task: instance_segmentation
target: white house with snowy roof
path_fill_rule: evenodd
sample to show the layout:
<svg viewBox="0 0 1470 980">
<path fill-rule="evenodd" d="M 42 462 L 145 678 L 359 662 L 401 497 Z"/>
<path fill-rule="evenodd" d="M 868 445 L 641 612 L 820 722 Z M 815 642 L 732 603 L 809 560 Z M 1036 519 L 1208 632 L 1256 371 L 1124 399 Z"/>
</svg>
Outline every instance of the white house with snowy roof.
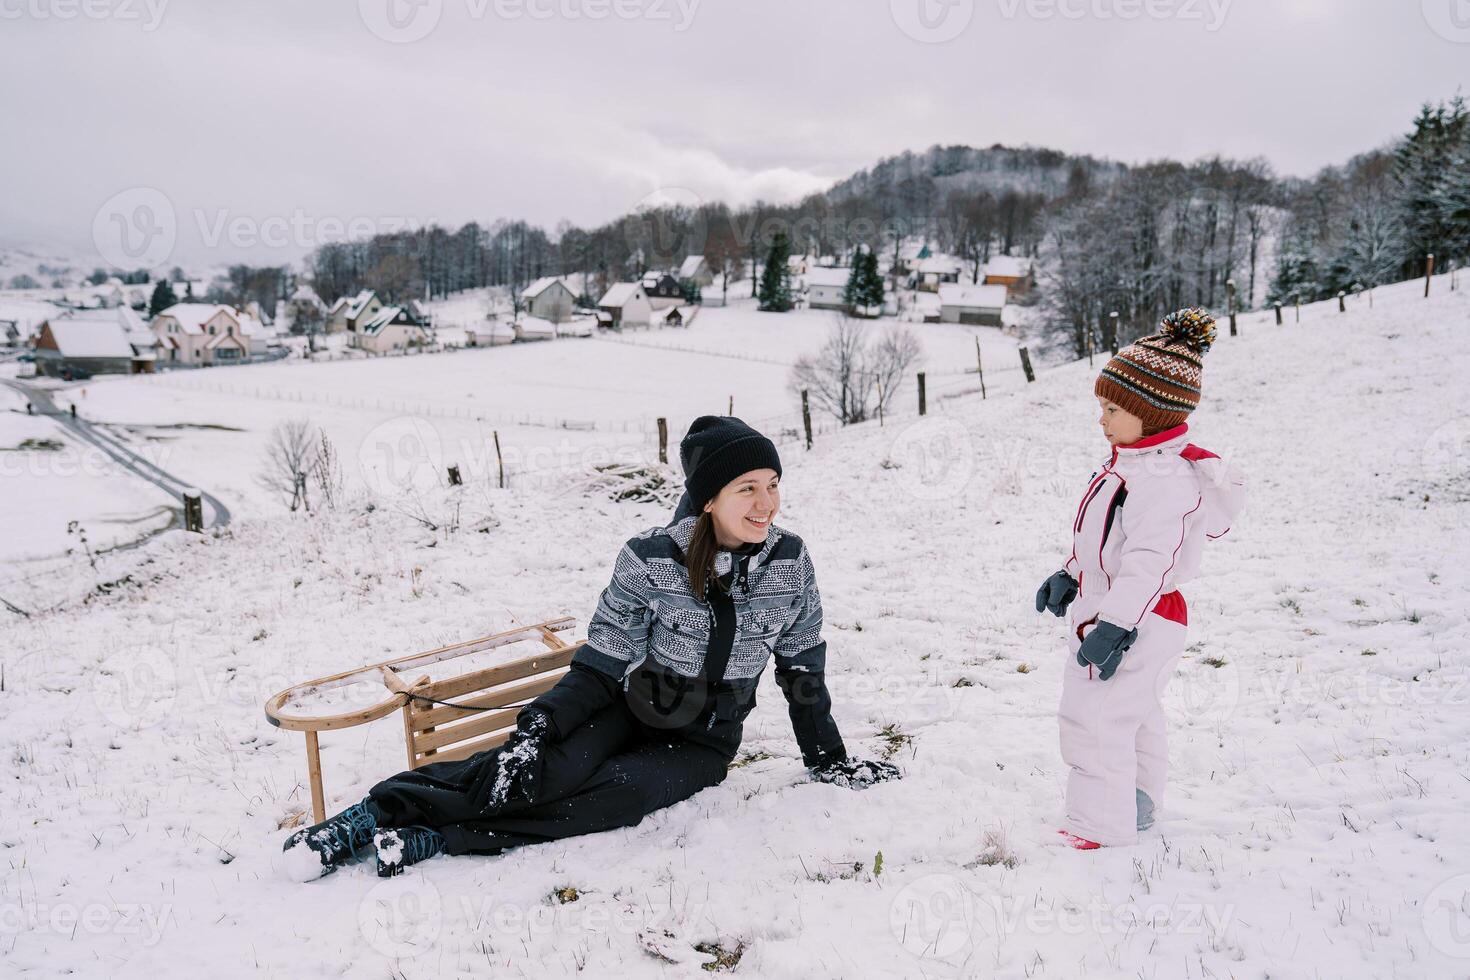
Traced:
<svg viewBox="0 0 1470 980">
<path fill-rule="evenodd" d="M 626 326 L 649 326 L 653 307 L 640 282 L 623 282 L 613 284 L 598 302 L 598 315 L 599 325 L 619 329 Z"/>
<path fill-rule="evenodd" d="M 159 313 L 149 327 L 159 342 L 159 359 L 165 363 L 195 366 L 242 362 L 253 355 L 264 354 L 267 350 L 270 333 L 257 319 L 226 305 L 202 303 L 181 303 L 172 306 Z"/>
<path fill-rule="evenodd" d="M 34 344 L 37 370 L 46 376 L 66 378 L 105 373 L 147 373 L 153 371 L 155 358 L 148 340 L 130 334 L 130 324 L 137 320 L 136 314 L 126 306 L 112 309 L 64 313 L 43 322 Z"/>
<path fill-rule="evenodd" d="M 958 283 L 964 264 L 956 258 L 942 255 L 934 255 L 918 261 L 915 267 L 917 278 L 916 288 L 924 291 L 937 292 L 940 286 L 947 283 Z"/>
<path fill-rule="evenodd" d="M 676 276 L 680 282 L 693 281 L 702 288 L 711 284 L 714 280 L 714 275 L 703 255 L 690 255 L 683 260 Z"/>
<path fill-rule="evenodd" d="M 531 315 L 557 324 L 570 318 L 576 303 L 576 293 L 561 277 L 551 276 L 538 279 L 525 288 L 521 295 L 528 311 Z"/>
<path fill-rule="evenodd" d="M 366 289 L 354 295 L 339 297 L 327 311 L 326 328 L 327 333 L 356 332 L 359 321 L 366 317 L 372 317 L 385 306 L 374 290 Z"/>
<path fill-rule="evenodd" d="M 1001 285 L 967 284 L 947 283 L 939 286 L 938 292 L 941 322 L 1001 326 L 1003 312 L 1007 299 L 1007 288 Z"/>
<path fill-rule="evenodd" d="M 808 307 L 812 309 L 847 310 L 848 306 L 844 298 L 845 289 L 852 272 L 851 268 L 843 267 L 813 267 L 806 274 L 806 297 Z"/>
<path fill-rule="evenodd" d="M 402 351 L 429 343 L 430 338 L 428 331 L 406 308 L 399 306 L 388 306 L 357 322 L 352 345 L 373 353 L 383 354 Z"/>
</svg>

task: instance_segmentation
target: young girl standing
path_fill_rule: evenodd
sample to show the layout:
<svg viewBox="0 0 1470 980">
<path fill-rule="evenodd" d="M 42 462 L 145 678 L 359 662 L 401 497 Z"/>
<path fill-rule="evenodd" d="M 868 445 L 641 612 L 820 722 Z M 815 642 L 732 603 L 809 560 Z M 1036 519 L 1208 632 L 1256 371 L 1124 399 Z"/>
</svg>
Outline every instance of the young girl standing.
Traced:
<svg viewBox="0 0 1470 980">
<path fill-rule="evenodd" d="M 1164 318 L 1159 331 L 1123 349 L 1107 363 L 1095 383 L 1102 431 L 1113 451 L 1086 488 L 1073 520 L 1071 557 L 1038 590 L 1035 608 L 1068 617 L 1068 658 L 1059 715 L 1061 751 L 1068 768 L 1064 838 L 1079 850 L 1132 844 L 1151 825 L 1163 795 L 1167 771 L 1167 740 L 1160 694 L 1184 652 L 1188 607 L 1177 586 L 1198 575 L 1203 542 L 1226 534 L 1244 499 L 1241 474 L 1214 454 L 1189 443 L 1187 419 L 1200 402 L 1203 357 L 1216 336 L 1215 320 L 1203 309 L 1183 309 Z"/>
</svg>

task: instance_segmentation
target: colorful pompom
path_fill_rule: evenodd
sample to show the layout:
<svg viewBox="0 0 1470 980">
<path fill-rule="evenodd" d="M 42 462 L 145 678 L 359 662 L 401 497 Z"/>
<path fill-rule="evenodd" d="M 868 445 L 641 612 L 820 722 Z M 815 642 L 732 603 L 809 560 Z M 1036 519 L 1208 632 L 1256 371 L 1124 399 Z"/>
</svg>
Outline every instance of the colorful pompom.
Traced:
<svg viewBox="0 0 1470 980">
<path fill-rule="evenodd" d="M 1206 353 L 1214 343 L 1217 333 L 1215 318 L 1203 308 L 1186 308 L 1171 313 L 1164 317 L 1161 323 L 1161 332 L 1169 341 L 1179 343 L 1200 354 Z"/>
</svg>

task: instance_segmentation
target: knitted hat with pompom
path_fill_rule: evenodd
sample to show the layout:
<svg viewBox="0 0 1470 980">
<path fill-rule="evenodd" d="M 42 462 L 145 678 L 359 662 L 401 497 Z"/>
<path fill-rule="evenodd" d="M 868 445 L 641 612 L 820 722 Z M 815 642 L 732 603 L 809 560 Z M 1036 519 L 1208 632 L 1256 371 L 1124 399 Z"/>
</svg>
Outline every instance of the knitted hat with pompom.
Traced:
<svg viewBox="0 0 1470 980">
<path fill-rule="evenodd" d="M 1216 320 L 1203 308 L 1185 308 L 1163 317 L 1159 332 L 1142 338 L 1121 350 L 1105 365 L 1095 383 L 1095 394 L 1115 404 L 1142 420 L 1145 436 L 1182 424 L 1199 403 L 1202 387 L 1202 359 L 1216 338 Z"/>
</svg>

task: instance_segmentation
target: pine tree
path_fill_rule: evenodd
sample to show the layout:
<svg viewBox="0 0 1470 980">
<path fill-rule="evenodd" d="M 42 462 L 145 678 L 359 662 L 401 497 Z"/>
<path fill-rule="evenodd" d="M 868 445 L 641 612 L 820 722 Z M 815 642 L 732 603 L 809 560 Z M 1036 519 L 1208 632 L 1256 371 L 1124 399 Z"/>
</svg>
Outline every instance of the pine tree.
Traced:
<svg viewBox="0 0 1470 980">
<path fill-rule="evenodd" d="M 1294 226 L 1290 235 L 1285 237 L 1281 243 L 1277 258 L 1277 264 L 1267 299 L 1268 303 L 1288 304 L 1297 301 L 1309 302 L 1318 299 L 1323 290 L 1320 272 L 1312 244 L 1299 223 Z"/>
<path fill-rule="evenodd" d="M 167 279 L 160 279 L 153 290 L 150 300 L 148 310 L 150 318 L 156 316 L 161 312 L 176 304 L 178 301 Z"/>
<path fill-rule="evenodd" d="M 1396 152 L 1394 175 L 1398 188 L 1398 218 L 1404 233 L 1403 273 L 1414 276 L 1422 267 L 1426 254 L 1446 255 L 1450 242 L 1450 231 L 1445 222 L 1447 201 L 1451 201 L 1456 174 L 1453 170 L 1456 146 L 1466 127 L 1464 103 L 1457 98 L 1449 106 L 1424 104 L 1414 122 L 1413 130 Z"/>
<path fill-rule="evenodd" d="M 851 273 L 844 290 L 844 302 L 863 315 L 872 316 L 881 311 L 884 299 L 884 284 L 878 269 L 876 254 L 868 249 L 860 249 L 855 256 Z"/>
<path fill-rule="evenodd" d="M 785 231 L 778 231 L 772 242 L 758 288 L 758 308 L 763 311 L 784 312 L 792 310 L 793 302 L 791 295 L 789 262 L 790 248 Z"/>
</svg>

